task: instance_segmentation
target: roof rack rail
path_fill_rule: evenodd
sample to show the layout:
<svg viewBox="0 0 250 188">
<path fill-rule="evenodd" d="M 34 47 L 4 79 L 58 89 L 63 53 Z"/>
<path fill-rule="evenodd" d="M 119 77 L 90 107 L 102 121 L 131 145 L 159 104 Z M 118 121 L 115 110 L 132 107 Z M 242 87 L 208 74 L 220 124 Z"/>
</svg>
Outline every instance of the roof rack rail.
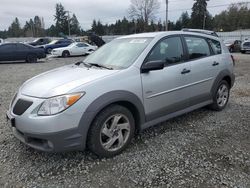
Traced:
<svg viewBox="0 0 250 188">
<path fill-rule="evenodd" d="M 183 30 L 182 28 L 182 31 L 187 32 L 192 32 L 199 33 L 203 34 L 210 35 L 217 37 L 219 37 L 217 33 L 214 31 L 209 30 L 195 29 L 184 28 Z"/>
</svg>

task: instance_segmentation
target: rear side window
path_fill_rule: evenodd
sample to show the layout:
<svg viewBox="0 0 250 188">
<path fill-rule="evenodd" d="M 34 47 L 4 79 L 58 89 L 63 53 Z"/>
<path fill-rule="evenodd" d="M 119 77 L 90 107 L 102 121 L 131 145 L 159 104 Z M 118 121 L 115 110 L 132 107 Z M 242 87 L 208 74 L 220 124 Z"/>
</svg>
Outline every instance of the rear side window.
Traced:
<svg viewBox="0 0 250 188">
<path fill-rule="evenodd" d="M 222 52 L 221 46 L 220 42 L 215 40 L 209 39 L 208 38 L 208 43 L 209 43 L 214 53 L 214 54 L 218 55 L 216 54 L 221 54 Z"/>
<path fill-rule="evenodd" d="M 182 61 L 183 57 L 183 50 L 182 43 L 180 37 L 170 37 L 172 38 L 167 38 L 159 42 L 153 49 L 150 53 L 147 59 L 147 61 L 157 61 L 161 60 L 165 62 L 167 63 L 165 64 L 172 64 L 177 63 Z"/>
<path fill-rule="evenodd" d="M 5 51 L 11 50 L 15 50 L 16 48 L 15 44 L 3 44 L 5 45 L 2 45 L 1 44 L 0 49 L 4 51 L 7 50 Z"/>
<path fill-rule="evenodd" d="M 16 44 L 17 50 L 26 50 L 30 49 L 30 47 L 23 44 Z"/>
<path fill-rule="evenodd" d="M 196 59 L 209 56 L 211 55 L 209 46 L 207 42 L 204 38 L 192 37 L 184 37 L 187 45 L 189 57 L 189 59 Z"/>
</svg>

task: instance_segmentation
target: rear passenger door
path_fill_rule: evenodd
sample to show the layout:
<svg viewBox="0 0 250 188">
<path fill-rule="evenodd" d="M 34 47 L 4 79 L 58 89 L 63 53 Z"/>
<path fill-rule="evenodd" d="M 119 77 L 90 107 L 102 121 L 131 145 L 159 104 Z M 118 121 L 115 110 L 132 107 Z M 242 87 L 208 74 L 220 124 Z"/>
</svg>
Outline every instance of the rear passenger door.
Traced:
<svg viewBox="0 0 250 188">
<path fill-rule="evenodd" d="M 189 91 L 188 86 L 190 79 L 190 67 L 189 63 L 184 63 L 184 50 L 182 41 L 180 36 L 170 36 L 172 37 L 165 38 L 161 40 L 156 44 L 148 55 L 144 62 L 164 61 L 165 65 L 164 69 L 160 70 L 151 71 L 147 73 L 142 73 L 141 75 L 143 91 L 144 103 L 145 110 L 146 116 L 146 120 L 149 121 L 180 110 L 186 108 L 189 102 Z"/>
<path fill-rule="evenodd" d="M 220 42 L 216 43 L 216 42 L 203 37 L 189 35 L 184 37 L 184 41 L 185 41 L 188 53 L 188 61 L 190 62 L 191 70 L 191 84 L 189 88 L 190 101 L 190 106 L 196 105 L 196 104 L 210 100 L 211 98 L 210 90 L 211 90 L 213 83 L 220 70 L 220 66 L 222 66 L 221 57 L 220 55 L 221 51 Z M 216 50 L 216 55 L 212 48 L 211 44 L 218 46 L 213 48 Z"/>
</svg>

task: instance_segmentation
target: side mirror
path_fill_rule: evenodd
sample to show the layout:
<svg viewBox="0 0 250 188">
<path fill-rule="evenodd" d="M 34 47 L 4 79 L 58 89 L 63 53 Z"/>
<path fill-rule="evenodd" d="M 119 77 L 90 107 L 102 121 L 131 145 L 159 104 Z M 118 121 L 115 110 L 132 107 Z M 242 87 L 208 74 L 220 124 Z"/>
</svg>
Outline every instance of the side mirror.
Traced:
<svg viewBox="0 0 250 188">
<path fill-rule="evenodd" d="M 143 64 L 141 68 L 141 73 L 147 73 L 151 71 L 158 70 L 160 70 L 164 68 L 164 63 L 165 65 L 164 61 L 158 60 L 156 61 L 150 61 Z"/>
</svg>

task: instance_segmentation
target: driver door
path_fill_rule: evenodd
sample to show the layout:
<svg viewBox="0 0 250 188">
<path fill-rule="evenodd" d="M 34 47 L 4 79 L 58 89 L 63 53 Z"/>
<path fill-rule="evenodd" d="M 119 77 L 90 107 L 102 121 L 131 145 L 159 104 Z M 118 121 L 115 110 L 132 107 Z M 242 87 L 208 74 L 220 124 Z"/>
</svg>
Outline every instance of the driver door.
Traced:
<svg viewBox="0 0 250 188">
<path fill-rule="evenodd" d="M 146 120 L 149 121 L 160 117 L 180 110 L 188 107 L 189 101 L 189 92 L 191 92 L 188 85 L 190 82 L 191 73 L 190 66 L 188 62 L 184 62 L 184 50 L 182 42 L 180 36 L 173 36 L 160 40 L 151 51 L 145 61 L 157 61 L 162 60 L 166 62 L 164 69 L 161 70 L 151 71 L 147 73 L 142 73 L 141 76 L 143 91 L 144 103 L 146 116 Z"/>
</svg>

